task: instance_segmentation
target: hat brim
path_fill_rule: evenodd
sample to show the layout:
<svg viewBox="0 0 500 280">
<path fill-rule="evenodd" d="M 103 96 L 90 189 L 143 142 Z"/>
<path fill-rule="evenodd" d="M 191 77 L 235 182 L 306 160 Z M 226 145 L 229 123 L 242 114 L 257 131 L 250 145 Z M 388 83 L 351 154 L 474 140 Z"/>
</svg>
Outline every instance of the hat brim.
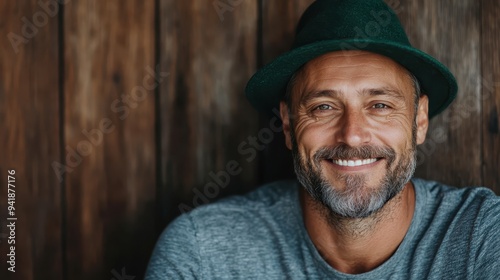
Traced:
<svg viewBox="0 0 500 280">
<path fill-rule="evenodd" d="M 273 108 L 277 108 L 284 95 L 287 83 L 293 74 L 303 65 L 314 58 L 333 51 L 356 50 L 363 50 L 383 55 L 392 59 L 410 71 L 418 79 L 422 92 L 429 97 L 429 119 L 443 111 L 456 97 L 457 83 L 452 73 L 441 63 L 429 55 L 417 49 L 401 44 L 362 39 L 352 39 L 350 40 L 326 40 L 299 47 L 281 55 L 255 73 L 249 81 L 245 90 L 247 99 L 259 111 L 270 113 Z"/>
</svg>

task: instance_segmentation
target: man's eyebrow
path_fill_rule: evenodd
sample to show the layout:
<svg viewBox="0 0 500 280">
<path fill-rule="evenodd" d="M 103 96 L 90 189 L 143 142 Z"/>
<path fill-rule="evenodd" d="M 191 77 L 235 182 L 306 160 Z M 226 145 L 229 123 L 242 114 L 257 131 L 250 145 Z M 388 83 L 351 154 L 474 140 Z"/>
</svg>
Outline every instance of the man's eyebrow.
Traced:
<svg viewBox="0 0 500 280">
<path fill-rule="evenodd" d="M 404 99 L 404 97 L 403 93 L 395 89 L 389 88 L 374 88 L 372 89 L 366 89 L 362 90 L 362 93 L 367 94 L 372 96 L 385 95 L 392 97 L 394 97 L 400 99 Z"/>
<path fill-rule="evenodd" d="M 386 88 L 369 88 L 361 90 L 359 93 L 372 96 L 382 96 L 384 95 L 404 100 L 404 95 L 399 91 L 395 89 L 384 87 Z M 301 100 L 302 104 L 306 104 L 312 100 L 323 97 L 335 97 L 342 93 L 336 90 L 321 90 L 319 91 L 315 91 L 305 94 Z"/>
<path fill-rule="evenodd" d="M 306 104 L 312 100 L 323 97 L 334 97 L 338 95 L 339 95 L 339 91 L 333 90 L 322 90 L 320 91 L 315 91 L 307 93 L 301 98 L 301 103 Z"/>
</svg>

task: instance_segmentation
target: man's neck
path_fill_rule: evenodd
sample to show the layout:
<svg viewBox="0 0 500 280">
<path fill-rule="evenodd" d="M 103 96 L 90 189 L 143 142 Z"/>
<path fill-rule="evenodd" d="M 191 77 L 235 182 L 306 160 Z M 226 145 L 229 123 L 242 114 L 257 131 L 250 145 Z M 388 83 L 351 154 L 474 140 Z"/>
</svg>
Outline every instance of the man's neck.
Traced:
<svg viewBox="0 0 500 280">
<path fill-rule="evenodd" d="M 366 218 L 358 219 L 346 219 L 331 214 L 325 207 L 315 200 L 302 188 L 300 194 L 305 226 L 312 241 L 318 251 L 329 265 L 342 272 L 352 274 L 357 274 L 369 271 L 380 265 L 394 253 L 402 241 L 410 226 L 415 206 L 415 194 L 413 186 L 410 181 L 401 192 L 387 203 L 380 211 Z"/>
</svg>

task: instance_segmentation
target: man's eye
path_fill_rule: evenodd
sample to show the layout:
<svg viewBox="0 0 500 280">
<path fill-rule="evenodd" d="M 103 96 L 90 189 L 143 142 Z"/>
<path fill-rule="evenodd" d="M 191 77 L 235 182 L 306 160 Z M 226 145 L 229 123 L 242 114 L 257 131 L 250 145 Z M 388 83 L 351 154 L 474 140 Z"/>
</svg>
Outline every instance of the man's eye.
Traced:
<svg viewBox="0 0 500 280">
<path fill-rule="evenodd" d="M 332 108 L 331 106 L 326 104 L 323 104 L 318 106 L 317 105 L 316 110 L 320 110 L 322 111 L 324 110 L 328 110 Z"/>
<path fill-rule="evenodd" d="M 373 107 L 375 109 L 386 109 L 390 107 L 385 104 L 381 103 L 376 103 L 378 104 L 374 104 Z"/>
</svg>

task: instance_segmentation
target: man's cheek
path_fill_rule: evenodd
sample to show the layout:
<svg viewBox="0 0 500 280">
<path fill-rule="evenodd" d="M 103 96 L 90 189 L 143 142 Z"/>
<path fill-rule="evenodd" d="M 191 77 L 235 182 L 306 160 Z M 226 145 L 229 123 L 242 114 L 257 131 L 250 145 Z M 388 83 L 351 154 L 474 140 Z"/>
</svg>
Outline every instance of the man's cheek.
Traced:
<svg viewBox="0 0 500 280">
<path fill-rule="evenodd" d="M 297 138 L 299 143 L 305 147 L 309 151 L 314 150 L 318 150 L 319 148 L 332 145 L 332 141 L 328 141 L 331 137 L 329 136 L 327 131 L 323 130 L 315 129 L 305 129 L 298 135 L 301 135 Z"/>
</svg>

